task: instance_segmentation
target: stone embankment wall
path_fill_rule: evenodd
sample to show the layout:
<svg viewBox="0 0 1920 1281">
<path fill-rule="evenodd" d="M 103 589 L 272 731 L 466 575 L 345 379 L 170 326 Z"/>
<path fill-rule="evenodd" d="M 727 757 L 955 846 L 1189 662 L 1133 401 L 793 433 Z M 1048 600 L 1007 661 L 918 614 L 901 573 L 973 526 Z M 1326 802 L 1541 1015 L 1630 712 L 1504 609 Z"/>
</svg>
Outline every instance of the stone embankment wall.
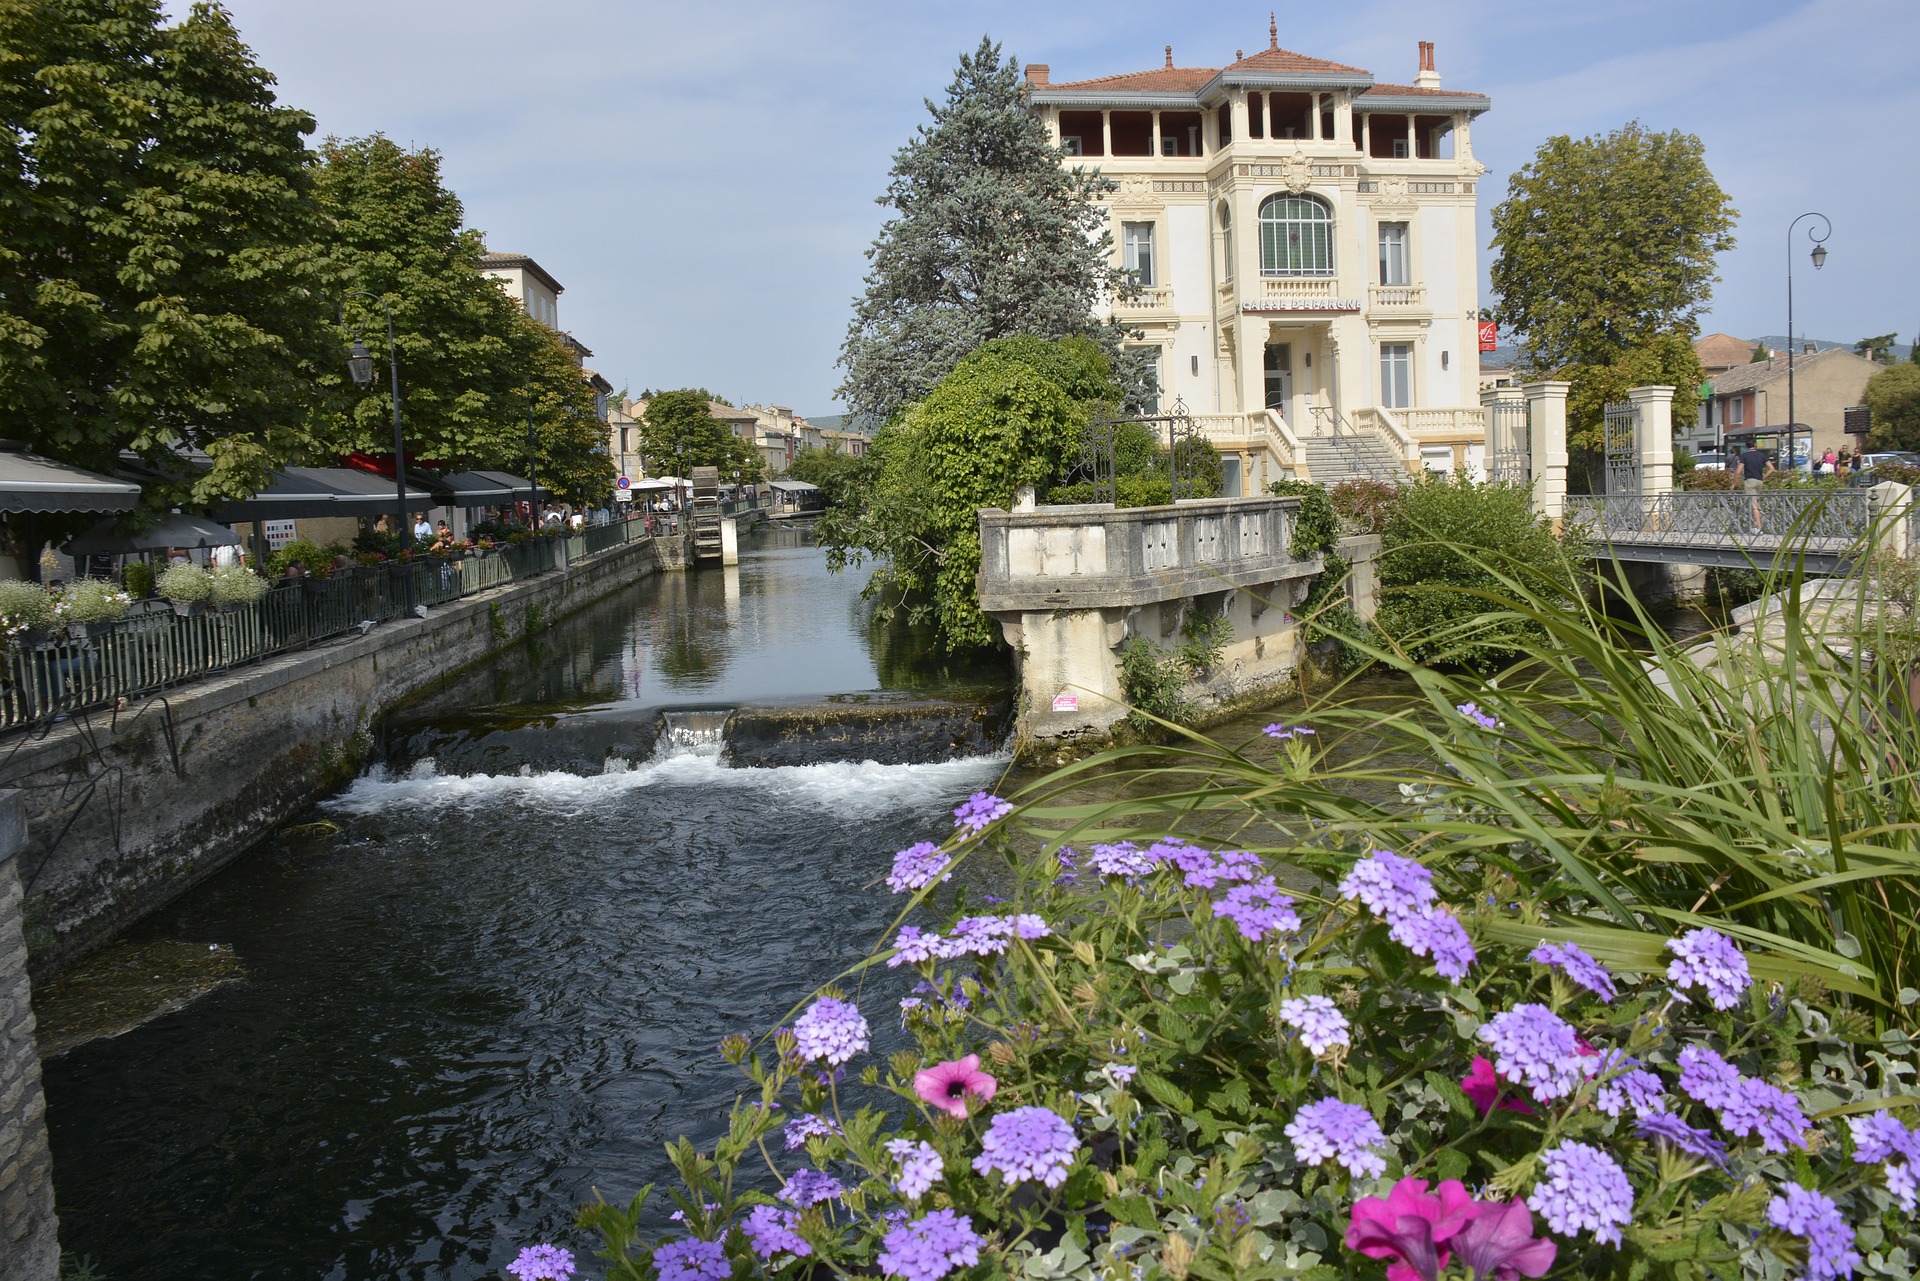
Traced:
<svg viewBox="0 0 1920 1281">
<path fill-rule="evenodd" d="M 0 741 L 0 786 L 19 789 L 29 836 L 17 862 L 25 894 L 25 932 L 33 976 L 43 980 L 232 861 L 278 824 L 297 814 L 354 773 L 371 745 L 369 725 L 381 712 L 573 611 L 624 588 L 656 568 L 651 542 L 625 544 L 563 571 L 448 604 L 429 613 L 156 695 L 120 709 L 81 715 L 41 736 Z"/>
<path fill-rule="evenodd" d="M 58 1271 L 58 1249 L 44 1100 L 22 925 L 22 891 L 16 871 L 17 856 L 25 837 L 24 813 L 17 797 L 0 793 L 0 1281 L 55 1281 Z"/>
</svg>

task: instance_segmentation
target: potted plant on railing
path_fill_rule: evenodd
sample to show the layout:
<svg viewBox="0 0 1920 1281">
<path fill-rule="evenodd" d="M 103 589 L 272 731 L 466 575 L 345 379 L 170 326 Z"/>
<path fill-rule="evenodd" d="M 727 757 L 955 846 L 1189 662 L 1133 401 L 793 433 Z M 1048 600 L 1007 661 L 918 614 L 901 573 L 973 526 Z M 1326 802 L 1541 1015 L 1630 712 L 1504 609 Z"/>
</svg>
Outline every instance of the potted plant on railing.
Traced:
<svg viewBox="0 0 1920 1281">
<path fill-rule="evenodd" d="M 208 575 L 209 599 L 216 608 L 224 612 L 236 611 L 263 598 L 268 590 L 268 583 L 242 565 L 228 565 L 213 569 Z"/>
<path fill-rule="evenodd" d="M 131 603 L 130 595 L 106 580 L 82 578 L 69 585 L 55 603 L 56 616 L 66 621 L 69 636 L 77 640 L 85 640 L 105 633 L 113 622 L 125 616 Z"/>
<path fill-rule="evenodd" d="M 160 596 L 170 601 L 177 616 L 192 617 L 206 612 L 211 594 L 211 580 L 206 571 L 191 563 L 172 564 L 161 573 L 156 583 L 156 590 Z"/>
<path fill-rule="evenodd" d="M 27 581 L 9 580 L 0 582 L 0 637 L 10 644 L 35 647 L 49 643 L 56 616 L 53 598 L 38 585 Z"/>
</svg>

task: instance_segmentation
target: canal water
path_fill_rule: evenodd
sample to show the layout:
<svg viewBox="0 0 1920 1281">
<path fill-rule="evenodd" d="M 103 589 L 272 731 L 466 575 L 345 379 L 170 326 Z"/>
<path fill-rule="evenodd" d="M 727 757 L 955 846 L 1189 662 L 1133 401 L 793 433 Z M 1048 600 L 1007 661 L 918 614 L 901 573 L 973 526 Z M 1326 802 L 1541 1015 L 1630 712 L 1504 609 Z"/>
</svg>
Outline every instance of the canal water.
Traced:
<svg viewBox="0 0 1920 1281">
<path fill-rule="evenodd" d="M 484 769 L 484 745 L 505 734 L 525 743 L 573 718 L 866 691 L 967 697 L 1006 683 L 1004 670 L 952 668 L 927 655 L 921 637 L 870 627 L 859 575 L 828 575 L 821 553 L 790 532 L 752 539 L 737 571 L 658 576 L 399 718 L 388 740 L 397 752 L 303 821 L 137 929 L 133 941 L 175 939 L 233 948 L 247 975 L 177 1013 L 52 1059 L 45 1073 L 63 1245 L 116 1281 L 173 1278 L 474 1278 L 496 1276 L 523 1243 L 572 1238 L 572 1211 L 599 1188 L 612 1200 L 671 1177 L 662 1146 L 683 1133 L 711 1143 L 742 1080 L 714 1052 L 724 1034 L 769 1028 L 820 983 L 861 958 L 896 910 L 880 879 L 895 849 L 951 830 L 950 810 L 974 790 L 996 787 L 1008 764 L 997 754 L 896 765 L 843 761 L 762 769 L 731 768 L 710 734 L 669 734 L 648 757 L 568 770 L 530 761 L 500 773 Z"/>
</svg>

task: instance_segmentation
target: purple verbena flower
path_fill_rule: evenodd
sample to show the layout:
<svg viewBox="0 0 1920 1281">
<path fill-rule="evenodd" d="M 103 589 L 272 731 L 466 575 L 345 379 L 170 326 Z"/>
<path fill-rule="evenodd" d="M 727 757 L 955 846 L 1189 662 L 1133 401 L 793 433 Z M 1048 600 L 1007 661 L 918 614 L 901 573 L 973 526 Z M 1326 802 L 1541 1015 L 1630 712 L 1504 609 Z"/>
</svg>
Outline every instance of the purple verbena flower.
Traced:
<svg viewBox="0 0 1920 1281">
<path fill-rule="evenodd" d="M 1888 1191 L 1905 1212 L 1912 1214 L 1920 1202 L 1920 1177 L 1916 1176 L 1915 1161 L 1897 1162 L 1890 1161 L 1883 1168 Z"/>
<path fill-rule="evenodd" d="M 956 827 L 968 830 L 972 834 L 977 834 L 996 821 L 1012 811 L 1013 807 L 1011 803 L 983 791 L 975 793 L 953 811 Z"/>
<path fill-rule="evenodd" d="M 1499 1076 L 1526 1089 L 1536 1100 L 1549 1100 L 1570 1096 L 1595 1069 L 1596 1057 L 1580 1053 L 1578 1032 L 1544 1005 L 1526 1002 L 1492 1017 L 1476 1034 L 1494 1050 L 1494 1067 Z"/>
<path fill-rule="evenodd" d="M 1560 972 L 1573 982 L 1596 995 L 1604 1002 L 1610 1003 L 1617 993 L 1614 978 L 1604 965 L 1573 943 L 1542 943 L 1530 953 L 1529 959 Z"/>
<path fill-rule="evenodd" d="M 1030 913 L 1021 913 L 1011 917 L 1015 937 L 1024 940 L 1032 940 L 1050 936 L 1052 931 L 1048 923 L 1040 916 Z"/>
<path fill-rule="evenodd" d="M 1417 862 L 1386 850 L 1375 849 L 1355 864 L 1338 886 L 1342 899 L 1359 901 L 1375 914 L 1390 922 L 1432 906 L 1436 900 L 1431 873 Z"/>
<path fill-rule="evenodd" d="M 1332 1159 L 1357 1177 L 1380 1177 L 1386 1170 L 1385 1160 L 1376 1149 L 1386 1146 L 1386 1137 L 1372 1114 L 1362 1107 L 1334 1098 L 1325 1098 L 1300 1107 L 1283 1133 L 1292 1141 L 1297 1157 L 1306 1164 L 1319 1165 Z"/>
<path fill-rule="evenodd" d="M 1898 1120 L 1888 1111 L 1882 1110 L 1863 1116 L 1850 1118 L 1848 1124 L 1855 1148 L 1854 1158 L 1857 1163 L 1866 1164 L 1882 1162 L 1893 1156 L 1901 1156 L 1910 1161 L 1920 1161 L 1920 1136 Z"/>
<path fill-rule="evenodd" d="M 1636 1131 L 1647 1139 L 1662 1143 L 1681 1153 L 1704 1159 L 1721 1168 L 1726 1169 L 1726 1146 L 1707 1130 L 1694 1127 L 1669 1112 L 1643 1112 L 1635 1122 Z"/>
<path fill-rule="evenodd" d="M 1661 1078 L 1648 1070 L 1635 1068 L 1602 1080 L 1596 1089 L 1595 1106 L 1608 1116 L 1617 1117 L 1629 1107 L 1639 1116 L 1666 1112 L 1668 1104 Z M 1603 1056 L 1599 1071 L 1604 1078 L 1609 1069 L 1606 1065 L 1608 1056 Z"/>
<path fill-rule="evenodd" d="M 815 1204 L 840 1198 L 845 1190 L 839 1180 L 830 1174 L 811 1168 L 802 1168 L 789 1177 L 779 1195 L 782 1200 L 802 1209 Z"/>
<path fill-rule="evenodd" d="M 903 964 L 916 964 L 939 957 L 943 940 L 940 935 L 923 931 L 916 926 L 906 925 L 900 928 L 896 937 L 896 951 L 887 961 L 888 968 L 896 968 Z"/>
<path fill-rule="evenodd" d="M 1470 701 L 1456 706 L 1457 712 L 1483 729 L 1490 730 L 1500 728 L 1500 722 L 1493 716 L 1482 711 L 1475 702 Z"/>
<path fill-rule="evenodd" d="M 885 881 L 893 892 L 898 893 L 920 889 L 940 881 L 950 880 L 952 874 L 949 868 L 951 857 L 932 842 L 923 841 L 897 852 L 893 858 L 892 869 Z"/>
<path fill-rule="evenodd" d="M 1266 725 L 1263 731 L 1265 735 L 1278 741 L 1290 741 L 1298 738 L 1315 736 L 1315 730 L 1304 726 L 1290 727 L 1280 723 Z"/>
<path fill-rule="evenodd" d="M 837 1136 L 842 1132 L 840 1126 L 831 1119 L 809 1114 L 804 1114 L 791 1119 L 784 1128 L 784 1141 L 787 1151 L 802 1148 L 810 1139 Z"/>
<path fill-rule="evenodd" d="M 1123 842 L 1093 845 L 1088 861 L 1091 867 L 1104 876 L 1140 877 L 1152 874 L 1158 868 L 1158 862 L 1150 853 L 1143 851 L 1131 842 Z"/>
<path fill-rule="evenodd" d="M 887 1150 L 900 1164 L 900 1173 L 893 1183 L 894 1190 L 909 1199 L 916 1199 L 923 1195 L 942 1179 L 944 1166 L 940 1154 L 929 1144 L 923 1141 L 896 1139 L 886 1143 Z"/>
<path fill-rule="evenodd" d="M 731 1277 L 732 1269 L 725 1257 L 723 1248 L 719 1243 L 695 1239 L 682 1239 L 661 1246 L 652 1254 L 659 1281 L 724 1281 Z"/>
<path fill-rule="evenodd" d="M 972 955 L 984 957 L 1005 953 L 1015 934 L 1015 926 L 1011 918 L 1000 916 L 980 916 L 959 919 L 946 937 L 936 944 L 937 955 L 951 959 Z"/>
<path fill-rule="evenodd" d="M 1058 1187 L 1065 1179 L 1076 1152 L 1081 1145 L 1069 1123 L 1046 1107 L 1028 1106 L 995 1115 L 981 1141 L 982 1153 L 973 1162 L 974 1171 L 983 1175 L 997 1171 L 1007 1185 L 1035 1179 L 1048 1187 Z"/>
<path fill-rule="evenodd" d="M 806 1062 L 823 1061 L 832 1067 L 844 1064 L 856 1054 L 869 1050 L 869 1027 L 856 1006 L 830 997 L 820 997 L 795 1022 L 793 1030 L 799 1056 Z"/>
<path fill-rule="evenodd" d="M 755 1254 L 764 1259 L 772 1259 L 776 1254 L 787 1253 L 800 1257 L 808 1257 L 812 1252 L 811 1245 L 797 1233 L 801 1216 L 793 1210 L 763 1205 L 752 1209 L 741 1223 L 741 1228 Z"/>
<path fill-rule="evenodd" d="M 1466 976 L 1477 957 L 1477 952 L 1464 928 L 1452 913 L 1441 906 L 1404 914 L 1394 921 L 1389 931 L 1390 937 L 1418 956 L 1430 956 L 1438 974 L 1455 982 Z"/>
<path fill-rule="evenodd" d="M 1280 1021 L 1300 1031 L 1302 1041 L 1313 1055 L 1317 1056 L 1334 1046 L 1350 1046 L 1349 1022 L 1329 998 L 1320 995 L 1283 1000 L 1280 1004 Z"/>
<path fill-rule="evenodd" d="M 1752 981 L 1747 961 L 1732 941 L 1716 931 L 1704 927 L 1689 931 L 1679 938 L 1667 940 L 1665 947 L 1676 954 L 1667 971 L 1668 979 L 1679 988 L 1699 987 L 1704 989 L 1710 1002 L 1716 1009 L 1727 1010 L 1735 1006 Z"/>
<path fill-rule="evenodd" d="M 1618 1247 L 1622 1240 L 1621 1229 L 1631 1222 L 1634 1194 L 1624 1171 L 1612 1157 L 1598 1147 L 1578 1142 L 1564 1142 L 1542 1154 L 1544 1173 L 1526 1203 L 1545 1218 L 1554 1231 L 1566 1236 L 1582 1230 L 1591 1232 L 1595 1240 Z"/>
<path fill-rule="evenodd" d="M 505 1270 L 519 1281 L 568 1281 L 576 1271 L 573 1257 L 568 1250 L 551 1244 L 542 1243 L 522 1249 Z"/>
<path fill-rule="evenodd" d="M 1109 1064 L 1103 1071 L 1115 1085 L 1123 1088 L 1127 1086 L 1137 1073 L 1138 1069 L 1136 1065 L 1119 1063 Z"/>
<path fill-rule="evenodd" d="M 1742 1137 L 1750 1133 L 1759 1137 L 1765 1151 L 1783 1154 L 1789 1147 L 1806 1148 L 1805 1135 L 1809 1123 L 1798 1100 L 1790 1093 L 1766 1081 L 1744 1078 L 1738 1092 L 1719 1112 L 1721 1124 L 1731 1133 Z"/>
<path fill-rule="evenodd" d="M 1237 884 L 1222 898 L 1213 903 L 1213 916 L 1232 920 L 1243 937 L 1257 942 L 1270 933 L 1295 931 L 1301 927 L 1300 917 L 1292 908 L 1293 897 L 1281 893 L 1273 877 L 1268 876 L 1250 884 Z"/>
<path fill-rule="evenodd" d="M 1767 1213 L 1769 1222 L 1778 1229 L 1802 1238 L 1806 1243 L 1807 1261 L 1804 1275 L 1810 1281 L 1822 1281 L 1851 1275 L 1861 1260 L 1856 1250 L 1854 1233 L 1832 1198 L 1794 1183 L 1785 1185 L 1781 1195 L 1770 1199 Z"/>
<path fill-rule="evenodd" d="M 970 1217 L 942 1208 L 886 1233 L 876 1260 L 885 1276 L 903 1277 L 907 1281 L 938 1281 L 956 1269 L 977 1264 L 983 1239 L 973 1231 Z"/>
<path fill-rule="evenodd" d="M 1738 1096 L 1744 1079 L 1738 1070 L 1713 1051 L 1704 1047 L 1690 1046 L 1679 1051 L 1678 1062 L 1681 1070 L 1679 1082 L 1681 1090 L 1697 1101 L 1717 1110 L 1726 1107 Z"/>
</svg>

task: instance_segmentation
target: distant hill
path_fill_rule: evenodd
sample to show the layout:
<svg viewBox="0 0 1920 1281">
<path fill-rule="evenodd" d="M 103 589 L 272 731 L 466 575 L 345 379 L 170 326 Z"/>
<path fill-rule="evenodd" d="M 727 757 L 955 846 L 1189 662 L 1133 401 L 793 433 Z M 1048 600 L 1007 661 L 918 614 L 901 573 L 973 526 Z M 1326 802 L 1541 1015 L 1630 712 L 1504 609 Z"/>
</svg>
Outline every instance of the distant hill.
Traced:
<svg viewBox="0 0 1920 1281">
<path fill-rule="evenodd" d="M 1854 342 L 1836 342 L 1825 340 L 1807 338 L 1803 336 L 1802 343 L 1811 343 L 1819 350 L 1842 348 L 1850 351 L 1854 349 Z M 1787 342 L 1784 335 L 1764 335 L 1755 340 L 1777 351 L 1785 351 Z M 1893 359 L 1898 362 L 1907 360 L 1911 349 L 1910 344 L 1896 343 L 1890 348 Z"/>
</svg>

